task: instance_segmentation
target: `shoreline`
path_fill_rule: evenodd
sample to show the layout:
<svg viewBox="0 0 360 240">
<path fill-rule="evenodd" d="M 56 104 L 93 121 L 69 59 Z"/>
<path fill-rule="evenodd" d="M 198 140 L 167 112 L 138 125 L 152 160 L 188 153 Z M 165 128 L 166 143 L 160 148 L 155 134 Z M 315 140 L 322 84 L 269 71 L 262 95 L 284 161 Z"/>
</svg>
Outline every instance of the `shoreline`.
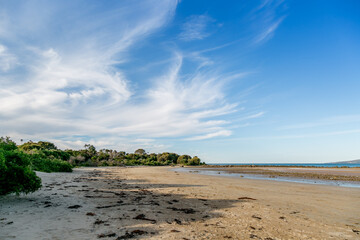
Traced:
<svg viewBox="0 0 360 240">
<path fill-rule="evenodd" d="M 296 164 L 298 163 L 290 164 L 285 164 L 287 163 L 281 164 L 272 163 L 268 164 L 231 164 L 233 163 L 225 164 L 205 164 L 201 166 L 214 167 L 285 167 L 283 168 L 291 167 L 310 168 L 346 168 L 344 169 L 351 168 L 360 168 L 360 164 L 331 164 L 333 163 L 325 164 Z"/>
<path fill-rule="evenodd" d="M 103 167 L 98 168 L 76 168 L 73 173 L 38 173 L 43 180 L 43 187 L 40 191 L 27 195 L 11 195 L 0 198 L 0 239 L 128 239 L 284 239 L 355 239 L 360 237 L 360 210 L 358 206 L 360 190 L 327 186 L 286 183 L 271 181 L 259 181 L 221 177 L 216 177 L 170 171 L 172 167 Z"/>
<path fill-rule="evenodd" d="M 195 170 L 222 171 L 227 173 L 238 174 L 247 174 L 267 176 L 268 178 L 285 177 L 290 178 L 320 180 L 324 180 L 339 181 L 359 183 L 360 185 L 360 168 L 332 168 L 324 167 L 326 168 L 314 167 L 305 167 L 293 166 L 289 167 L 281 166 L 268 166 L 264 167 L 260 166 L 234 166 L 230 167 L 226 166 L 218 167 L 220 166 L 213 166 L 205 165 L 203 166 L 198 166 L 184 167 L 187 168 L 191 168 Z"/>
</svg>

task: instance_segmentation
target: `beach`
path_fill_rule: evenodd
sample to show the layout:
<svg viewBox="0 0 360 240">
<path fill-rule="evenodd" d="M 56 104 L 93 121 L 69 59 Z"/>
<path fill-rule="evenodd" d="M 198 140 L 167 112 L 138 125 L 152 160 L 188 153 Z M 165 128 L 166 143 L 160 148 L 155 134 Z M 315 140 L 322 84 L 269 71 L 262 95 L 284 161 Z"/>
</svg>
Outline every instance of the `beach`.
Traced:
<svg viewBox="0 0 360 240">
<path fill-rule="evenodd" d="M 43 185 L 42 189 L 32 194 L 16 196 L 12 195 L 0 198 L 0 239 L 151 239 L 293 239 L 360 239 L 360 189 L 344 187 L 236 178 L 231 178 L 220 176 L 210 176 L 176 171 L 173 167 L 103 167 L 101 168 L 77 168 L 71 173 L 37 173 L 42 179 Z"/>
<path fill-rule="evenodd" d="M 196 166 L 185 168 L 178 168 L 177 171 L 182 172 L 195 173 L 207 175 L 218 175 L 230 177 L 242 177 L 250 179 L 255 179 L 270 180 L 294 182 L 340 186 L 343 186 L 360 188 L 360 167 L 304 167 L 296 166 L 292 167 L 284 166 L 280 167 L 276 166 L 255 166 L 251 165 L 247 166 L 240 166 L 228 165 L 224 166 L 210 165 L 204 165 L 202 166 Z"/>
</svg>

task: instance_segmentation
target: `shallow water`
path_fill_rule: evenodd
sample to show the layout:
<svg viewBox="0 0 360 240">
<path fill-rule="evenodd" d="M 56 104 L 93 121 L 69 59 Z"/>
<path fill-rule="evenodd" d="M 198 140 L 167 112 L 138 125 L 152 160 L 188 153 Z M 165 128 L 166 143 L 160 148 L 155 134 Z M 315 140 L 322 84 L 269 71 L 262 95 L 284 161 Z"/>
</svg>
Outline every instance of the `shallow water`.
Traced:
<svg viewBox="0 0 360 240">
<path fill-rule="evenodd" d="M 340 181 L 325 180 L 313 179 L 295 178 L 285 177 L 270 177 L 265 175 L 257 174 L 230 173 L 230 172 L 218 170 L 203 170 L 195 168 L 176 168 L 171 170 L 173 171 L 191 173 L 214 176 L 220 176 L 251 179 L 263 180 L 267 180 L 287 182 L 292 182 L 310 184 L 314 184 L 327 185 L 345 187 L 360 188 L 360 182 Z"/>
<path fill-rule="evenodd" d="M 292 167 L 296 166 L 303 167 L 327 167 L 331 168 L 336 167 L 345 167 L 347 168 L 360 167 L 360 164 L 351 164 L 341 163 L 343 164 L 337 163 L 321 163 L 323 164 L 317 163 L 254 163 L 210 163 L 207 165 L 213 165 L 218 166 L 216 165 L 221 165 L 228 166 L 226 165 L 243 166 L 253 165 L 256 166 L 285 166 Z"/>
</svg>

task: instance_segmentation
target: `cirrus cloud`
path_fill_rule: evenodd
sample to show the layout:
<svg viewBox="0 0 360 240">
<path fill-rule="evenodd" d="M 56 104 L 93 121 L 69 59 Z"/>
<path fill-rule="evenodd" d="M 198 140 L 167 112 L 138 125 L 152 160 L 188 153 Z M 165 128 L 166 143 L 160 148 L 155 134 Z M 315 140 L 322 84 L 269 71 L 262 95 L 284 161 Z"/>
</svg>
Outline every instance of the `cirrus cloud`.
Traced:
<svg viewBox="0 0 360 240">
<path fill-rule="evenodd" d="M 133 144 L 140 144 L 136 139 L 151 139 L 140 143 L 152 149 L 159 149 L 167 146 L 154 139 L 167 138 L 184 138 L 196 140 L 230 135 L 231 131 L 226 129 L 229 122 L 217 118 L 235 112 L 237 105 L 226 101 L 223 86 L 227 79 L 235 77 L 219 73 L 207 66 L 212 64 L 208 59 L 198 55 L 184 54 L 179 50 L 172 51 L 174 56 L 167 66 L 167 70 L 150 79 L 150 87 L 139 92 L 133 86 L 135 82 L 127 77 L 121 63 L 131 61 L 131 48 L 156 31 L 166 26 L 173 16 L 177 5 L 176 1 L 160 1 L 161 8 L 155 7 L 152 0 L 147 1 L 125 1 L 109 6 L 98 3 L 91 3 L 84 8 L 81 1 L 61 3 L 57 2 L 38 1 L 38 4 L 9 4 L 4 8 L 1 17 L 7 20 L 1 25 L 0 40 L 0 69 L 3 73 L 1 77 L 0 105 L 1 135 L 11 135 L 14 139 L 51 140 L 63 147 L 79 147 L 86 142 L 94 143 L 101 147 L 121 146 L 127 149 Z M 186 38 L 198 39 L 205 37 L 204 28 L 210 17 L 200 16 L 190 21 L 192 28 Z M 183 75 L 184 62 L 190 62 L 199 66 L 190 74 Z M 99 6 L 104 9 L 98 11 Z M 37 8 L 40 3 L 43 7 Z"/>
</svg>

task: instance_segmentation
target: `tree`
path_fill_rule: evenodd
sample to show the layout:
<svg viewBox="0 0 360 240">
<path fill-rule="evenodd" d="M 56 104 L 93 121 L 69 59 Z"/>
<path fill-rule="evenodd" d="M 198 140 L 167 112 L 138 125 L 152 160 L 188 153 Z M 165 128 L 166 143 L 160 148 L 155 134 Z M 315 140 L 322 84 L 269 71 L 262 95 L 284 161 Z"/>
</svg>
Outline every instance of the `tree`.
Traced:
<svg viewBox="0 0 360 240">
<path fill-rule="evenodd" d="M 182 164 L 187 165 L 189 160 L 191 159 L 191 156 L 187 155 L 181 155 L 177 160 L 177 164 Z"/>
<path fill-rule="evenodd" d="M 89 144 L 86 144 L 84 145 L 85 149 L 83 150 L 81 150 L 81 154 L 84 158 L 85 156 L 86 161 L 90 160 L 91 159 L 95 156 L 96 156 L 97 152 L 95 147 L 94 146 Z"/>
<path fill-rule="evenodd" d="M 196 156 L 192 158 L 188 163 L 188 165 L 200 165 L 200 158 L 199 158 Z"/>
<path fill-rule="evenodd" d="M 12 150 L 18 149 L 17 148 L 16 143 L 11 140 L 10 137 L 1 137 L 0 140 L 0 149 L 3 149 L 7 151 Z"/>
<path fill-rule="evenodd" d="M 57 150 L 57 148 L 54 143 L 44 141 L 40 141 L 36 143 L 36 142 L 29 141 L 19 146 L 20 149 L 24 151 L 29 152 L 33 150 Z"/>
<path fill-rule="evenodd" d="M 136 154 L 143 155 L 147 152 L 143 149 L 137 149 L 134 153 Z"/>
<path fill-rule="evenodd" d="M 157 161 L 162 163 L 165 164 L 176 164 L 178 159 L 179 155 L 175 153 L 163 152 L 165 153 L 159 154 L 157 156 Z"/>
</svg>

